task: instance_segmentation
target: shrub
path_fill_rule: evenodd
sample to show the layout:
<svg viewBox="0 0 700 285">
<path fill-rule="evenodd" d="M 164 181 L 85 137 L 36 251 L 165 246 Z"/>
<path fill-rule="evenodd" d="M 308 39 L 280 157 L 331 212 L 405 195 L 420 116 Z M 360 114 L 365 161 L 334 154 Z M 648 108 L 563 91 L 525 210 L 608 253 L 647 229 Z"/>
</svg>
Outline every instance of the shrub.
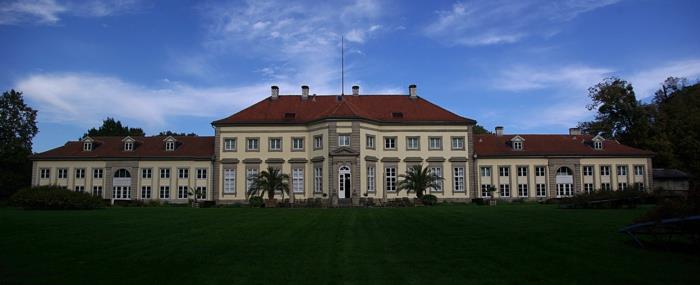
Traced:
<svg viewBox="0 0 700 285">
<path fill-rule="evenodd" d="M 561 208 L 611 208 L 615 209 L 618 208 L 633 208 L 642 201 L 642 197 L 646 195 L 645 193 L 637 191 L 629 191 L 597 191 L 590 193 L 584 193 L 578 194 L 572 197 L 563 198 L 559 200 Z"/>
<path fill-rule="evenodd" d="M 249 206 L 255 208 L 259 208 L 263 206 L 264 204 L 263 198 L 259 196 L 253 196 L 249 198 Z"/>
<path fill-rule="evenodd" d="M 10 200 L 11 205 L 26 209 L 41 210 L 45 209 L 50 210 L 89 209 L 105 208 L 105 203 L 103 199 L 86 193 L 74 192 L 58 186 L 39 186 L 20 190 L 13 195 Z"/>
<path fill-rule="evenodd" d="M 432 206 L 436 204 L 437 204 L 437 197 L 434 195 L 428 194 L 421 196 L 421 199 L 424 205 Z"/>
<path fill-rule="evenodd" d="M 485 199 L 483 198 L 474 198 L 470 201 L 473 203 L 477 205 L 486 205 L 487 203 Z"/>
</svg>

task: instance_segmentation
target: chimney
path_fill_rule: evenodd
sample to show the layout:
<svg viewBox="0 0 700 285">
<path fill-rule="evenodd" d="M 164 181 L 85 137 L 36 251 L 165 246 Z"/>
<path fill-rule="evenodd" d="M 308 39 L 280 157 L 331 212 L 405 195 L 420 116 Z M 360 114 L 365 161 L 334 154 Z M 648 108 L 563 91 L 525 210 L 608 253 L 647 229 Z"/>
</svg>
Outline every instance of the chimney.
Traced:
<svg viewBox="0 0 700 285">
<path fill-rule="evenodd" d="M 309 86 L 305 85 L 303 85 L 302 87 L 301 85 L 302 93 L 302 100 L 304 100 L 308 99 L 309 93 Z"/>
<path fill-rule="evenodd" d="M 278 86 L 273 86 L 275 85 L 271 86 L 271 99 L 274 100 L 278 99 L 279 95 L 279 90 Z"/>
<path fill-rule="evenodd" d="M 581 135 L 582 133 L 580 128 L 570 128 L 569 131 L 569 135 L 576 136 Z"/>
<path fill-rule="evenodd" d="M 352 85 L 352 95 L 359 95 L 359 87 L 358 85 L 354 85 L 353 87 Z"/>
<path fill-rule="evenodd" d="M 505 129 L 501 126 L 498 126 L 495 128 L 495 132 L 496 136 L 502 136 L 503 134 L 503 129 Z"/>
<path fill-rule="evenodd" d="M 411 84 L 410 86 L 409 84 L 409 97 L 412 99 L 416 99 L 417 97 L 416 89 L 416 85 L 415 84 Z"/>
</svg>

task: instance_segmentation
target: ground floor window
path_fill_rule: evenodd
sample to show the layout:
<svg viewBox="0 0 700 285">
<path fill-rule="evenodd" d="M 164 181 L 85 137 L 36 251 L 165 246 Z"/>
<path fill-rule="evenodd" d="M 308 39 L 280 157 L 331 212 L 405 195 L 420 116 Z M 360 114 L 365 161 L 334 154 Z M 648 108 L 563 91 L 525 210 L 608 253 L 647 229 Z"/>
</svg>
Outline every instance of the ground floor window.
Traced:
<svg viewBox="0 0 700 285">
<path fill-rule="evenodd" d="M 584 190 L 585 192 L 590 194 L 591 193 L 594 191 L 594 188 L 592 183 L 585 183 L 584 186 Z"/>
<path fill-rule="evenodd" d="M 177 198 L 180 199 L 187 199 L 188 197 L 188 187 L 186 186 L 178 186 L 178 194 Z"/>
<path fill-rule="evenodd" d="M 528 191 L 528 185 L 526 184 L 519 184 L 518 187 L 518 196 L 521 197 L 527 197 L 529 196 Z"/>
<path fill-rule="evenodd" d="M 536 184 L 536 196 L 539 197 L 545 197 L 546 195 L 546 184 Z"/>
<path fill-rule="evenodd" d="M 160 186 L 160 190 L 159 197 L 161 199 L 169 199 L 170 197 L 170 187 L 168 186 Z"/>
<path fill-rule="evenodd" d="M 129 199 L 131 198 L 130 193 L 130 187 L 128 186 L 114 186 L 113 189 L 113 196 L 111 196 L 115 199 Z"/>
<path fill-rule="evenodd" d="M 149 186 L 142 186 L 141 191 L 141 199 L 150 199 L 152 195 L 151 194 L 151 187 Z"/>
<path fill-rule="evenodd" d="M 368 192 L 372 193 L 376 191 L 375 167 L 367 167 L 367 192 Z"/>
<path fill-rule="evenodd" d="M 454 183 L 454 191 L 457 192 L 463 192 L 465 191 L 464 178 L 464 168 L 460 167 L 456 167 L 453 169 Z"/>
<path fill-rule="evenodd" d="M 321 193 L 323 190 L 323 168 L 321 167 L 317 167 L 315 168 L 314 169 L 314 193 Z"/>
<path fill-rule="evenodd" d="M 610 191 L 612 190 L 611 187 L 610 183 L 601 183 L 601 190 L 604 191 Z"/>
<path fill-rule="evenodd" d="M 294 168 L 292 171 L 292 180 L 293 192 L 296 193 L 304 193 L 304 170 L 301 168 Z"/>
<path fill-rule="evenodd" d="M 75 186 L 75 191 L 78 192 L 83 193 L 84 191 L 84 186 Z"/>
<path fill-rule="evenodd" d="M 254 180 L 257 178 L 258 174 L 258 169 L 256 168 L 250 168 L 246 169 L 246 192 L 250 191 L 251 186 Z"/>
<path fill-rule="evenodd" d="M 225 169 L 224 172 L 224 190 L 223 190 L 225 194 L 233 194 L 236 192 L 235 183 L 235 170 L 233 169 Z"/>
<path fill-rule="evenodd" d="M 481 187 L 481 197 L 490 197 L 491 195 L 489 189 L 492 186 L 488 184 L 482 184 Z"/>
<path fill-rule="evenodd" d="M 573 195 L 572 190 L 572 184 L 564 183 L 560 183 L 556 185 L 557 189 L 557 197 L 569 197 Z"/>
<path fill-rule="evenodd" d="M 623 191 L 627 190 L 627 183 L 621 182 L 623 183 L 618 183 L 618 190 Z"/>
<path fill-rule="evenodd" d="M 635 185 L 636 189 L 639 191 L 645 191 L 644 185 L 645 184 L 641 182 L 637 182 Z"/>
<path fill-rule="evenodd" d="M 510 185 L 508 184 L 501 184 L 500 187 L 500 193 L 499 193 L 501 197 L 510 197 Z"/>
<path fill-rule="evenodd" d="M 92 194 L 95 196 L 102 197 L 102 186 L 93 186 L 92 190 Z"/>
<path fill-rule="evenodd" d="M 444 177 L 442 175 L 442 168 L 440 167 L 431 167 L 430 169 L 430 173 L 435 176 L 440 178 Z M 443 186 L 443 180 L 441 179 L 437 181 L 437 187 L 432 191 L 438 192 L 442 192 Z"/>
<path fill-rule="evenodd" d="M 391 192 L 397 191 L 396 190 L 396 168 L 394 167 L 388 167 L 386 168 L 385 169 L 385 183 L 386 191 Z"/>
<path fill-rule="evenodd" d="M 197 199 L 206 199 L 207 197 L 207 188 L 204 186 L 198 186 L 196 187 L 197 195 Z"/>
</svg>

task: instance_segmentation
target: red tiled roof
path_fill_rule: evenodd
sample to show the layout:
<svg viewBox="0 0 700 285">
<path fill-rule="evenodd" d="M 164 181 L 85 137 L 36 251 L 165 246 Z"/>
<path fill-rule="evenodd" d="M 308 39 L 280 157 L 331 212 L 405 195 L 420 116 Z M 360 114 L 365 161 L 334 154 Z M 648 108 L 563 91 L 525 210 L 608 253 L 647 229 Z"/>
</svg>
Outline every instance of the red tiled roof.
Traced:
<svg viewBox="0 0 700 285">
<path fill-rule="evenodd" d="M 411 99 L 408 95 L 344 95 L 340 101 L 337 95 L 313 95 L 303 101 L 300 95 L 283 95 L 274 100 L 267 98 L 235 114 L 223 119 L 212 122 L 213 125 L 239 124 L 303 124 L 325 119 L 340 118 L 355 118 L 388 123 L 436 123 L 459 124 L 476 124 L 474 120 L 462 117 L 444 109 L 422 98 Z M 402 113 L 402 117 L 395 117 L 392 113 Z M 284 115 L 294 113 L 293 117 Z"/>
<path fill-rule="evenodd" d="M 124 137 L 92 137 L 93 141 L 93 151 L 83 151 L 83 141 L 69 141 L 63 146 L 59 147 L 40 153 L 34 155 L 31 159 L 58 159 L 62 158 L 79 159 L 104 158 L 129 158 L 133 159 L 152 158 L 179 159 L 212 159 L 214 155 L 214 137 L 206 136 L 199 137 L 189 136 L 173 136 L 176 140 L 176 147 L 174 151 L 166 151 L 164 139 L 168 136 L 154 136 L 150 137 L 131 137 L 136 141 L 134 147 L 134 151 L 124 151 Z"/>
<path fill-rule="evenodd" d="M 549 155 L 556 156 L 652 156 L 653 152 L 630 147 L 619 143 L 613 140 L 605 140 L 603 143 L 603 150 L 595 150 L 592 145 L 593 136 L 587 135 L 546 135 L 540 134 L 520 135 L 524 140 L 522 150 L 513 150 L 511 143 L 511 139 L 517 135 L 506 135 L 498 136 L 491 134 L 485 135 L 475 135 L 474 142 L 475 153 L 480 157 L 497 156 L 545 156 Z"/>
</svg>

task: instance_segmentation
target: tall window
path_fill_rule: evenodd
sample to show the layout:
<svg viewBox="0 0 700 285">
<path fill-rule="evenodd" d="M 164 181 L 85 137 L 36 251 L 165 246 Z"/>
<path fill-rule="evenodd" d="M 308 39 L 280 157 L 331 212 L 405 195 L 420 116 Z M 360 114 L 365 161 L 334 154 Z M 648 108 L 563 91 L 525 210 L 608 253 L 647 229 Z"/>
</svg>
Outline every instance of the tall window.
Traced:
<svg viewBox="0 0 700 285">
<path fill-rule="evenodd" d="M 83 193 L 84 191 L 84 186 L 75 186 L 75 192 Z"/>
<path fill-rule="evenodd" d="M 396 168 L 394 167 L 389 167 L 385 168 L 385 179 L 386 179 L 385 183 L 386 191 L 391 192 L 397 191 L 396 190 L 396 178 L 397 180 L 396 173 Z"/>
<path fill-rule="evenodd" d="M 46 179 L 50 178 L 50 169 L 46 168 L 42 168 L 41 170 L 40 168 L 40 178 L 42 179 Z"/>
<path fill-rule="evenodd" d="M 68 169 L 66 168 L 59 168 L 58 171 L 58 178 L 61 179 L 67 179 L 68 175 Z"/>
<path fill-rule="evenodd" d="M 500 193 L 499 193 L 501 197 L 510 197 L 510 185 L 508 184 L 500 184 Z"/>
<path fill-rule="evenodd" d="M 526 184 L 518 184 L 518 196 L 521 197 L 528 197 L 528 185 Z"/>
<path fill-rule="evenodd" d="M 627 166 L 617 166 L 617 174 L 620 175 L 627 175 Z"/>
<path fill-rule="evenodd" d="M 350 136 L 348 135 L 339 135 L 338 138 L 338 146 L 350 146 Z"/>
<path fill-rule="evenodd" d="M 236 149 L 236 139 L 234 138 L 228 138 L 224 139 L 224 150 L 227 151 L 235 151 Z"/>
<path fill-rule="evenodd" d="M 292 180 L 293 192 L 296 193 L 304 193 L 304 172 L 302 168 L 294 168 L 292 171 Z"/>
<path fill-rule="evenodd" d="M 600 166 L 600 175 L 603 176 L 609 176 L 610 174 L 610 166 Z"/>
<path fill-rule="evenodd" d="M 491 168 L 489 167 L 482 167 L 480 168 L 481 176 L 484 177 L 490 177 L 491 175 Z"/>
<path fill-rule="evenodd" d="M 178 199 L 187 199 L 188 197 L 188 187 L 186 186 L 178 186 Z"/>
<path fill-rule="evenodd" d="M 183 179 L 184 179 L 188 178 L 189 170 L 190 169 L 184 168 L 179 168 L 178 171 L 178 178 Z"/>
<path fill-rule="evenodd" d="M 102 197 L 102 186 L 93 186 L 92 190 L 92 194 L 95 196 Z"/>
<path fill-rule="evenodd" d="M 207 188 L 204 186 L 198 186 L 196 187 L 197 199 L 206 199 L 207 195 Z"/>
<path fill-rule="evenodd" d="M 258 151 L 259 149 L 259 142 L 258 138 L 248 138 L 246 141 L 246 150 L 249 151 Z"/>
<path fill-rule="evenodd" d="M 385 137 L 384 140 L 384 148 L 387 149 L 396 149 L 396 138 L 394 137 Z"/>
<path fill-rule="evenodd" d="M 258 169 L 256 168 L 250 168 L 246 169 L 246 191 L 250 191 L 249 190 L 255 178 L 256 179 L 258 175 Z"/>
<path fill-rule="evenodd" d="M 430 169 L 430 173 L 435 176 L 438 177 L 442 178 L 443 177 L 442 168 L 440 167 L 431 167 Z M 436 182 L 437 186 L 433 191 L 439 192 L 443 191 L 443 179 L 442 181 L 441 179 Z"/>
<path fill-rule="evenodd" d="M 323 168 L 321 167 L 315 167 L 314 170 L 314 193 L 322 193 L 323 189 Z"/>
<path fill-rule="evenodd" d="M 77 168 L 75 171 L 75 178 L 80 179 L 84 179 L 85 177 L 85 169 L 83 168 Z"/>
<path fill-rule="evenodd" d="M 227 194 L 231 194 L 236 193 L 236 192 L 235 185 L 236 187 L 235 178 L 235 170 L 233 169 L 224 169 L 224 188 L 223 192 Z"/>
<path fill-rule="evenodd" d="M 557 185 L 556 183 L 557 197 L 569 197 L 573 195 L 572 186 L 572 184 L 568 183 L 558 183 Z"/>
<path fill-rule="evenodd" d="M 168 186 L 160 186 L 160 190 L 159 197 L 161 199 L 169 199 L 170 197 L 170 187 Z"/>
<path fill-rule="evenodd" d="M 298 151 L 300 150 L 304 150 L 304 138 L 293 138 L 292 141 L 292 150 Z"/>
<path fill-rule="evenodd" d="M 323 136 L 321 135 L 317 135 L 319 136 L 314 136 L 314 149 L 322 149 L 323 147 Z"/>
<path fill-rule="evenodd" d="M 198 168 L 196 171 L 196 178 L 199 179 L 206 179 L 207 177 L 207 169 L 205 168 Z"/>
<path fill-rule="evenodd" d="M 505 177 L 509 176 L 509 167 L 499 167 L 499 172 L 501 177 Z"/>
<path fill-rule="evenodd" d="M 604 191 L 610 191 L 612 190 L 611 185 L 610 183 L 601 183 L 601 190 Z"/>
<path fill-rule="evenodd" d="M 644 175 L 644 166 L 638 165 L 634 167 L 635 171 L 635 175 L 640 176 Z"/>
<path fill-rule="evenodd" d="M 584 166 L 583 169 L 583 175 L 586 176 L 592 176 L 593 174 L 593 167 L 591 166 Z"/>
<path fill-rule="evenodd" d="M 429 140 L 429 148 L 433 150 L 438 150 L 442 149 L 442 138 L 440 137 L 430 137 Z"/>
<path fill-rule="evenodd" d="M 635 186 L 638 191 L 645 191 L 644 184 L 643 182 L 637 182 L 636 181 Z"/>
<path fill-rule="evenodd" d="M 592 183 L 585 183 L 584 186 L 584 190 L 585 192 L 590 194 L 591 193 L 594 191 L 594 188 Z"/>
<path fill-rule="evenodd" d="M 407 149 L 411 150 L 415 150 L 419 149 L 419 137 L 408 137 L 407 140 Z"/>
<path fill-rule="evenodd" d="M 375 192 L 376 190 L 376 178 L 375 167 L 371 166 L 369 167 L 367 167 L 367 192 Z"/>
<path fill-rule="evenodd" d="M 282 147 L 282 142 L 281 138 L 270 138 L 269 141 L 269 150 L 272 151 L 281 151 Z"/>
<path fill-rule="evenodd" d="M 452 140 L 452 149 L 455 150 L 463 150 L 464 148 L 464 138 L 462 137 L 453 137 Z"/>
<path fill-rule="evenodd" d="M 545 197 L 546 195 L 546 185 L 544 184 L 536 184 L 536 196 L 539 197 Z"/>
<path fill-rule="evenodd" d="M 490 197 L 491 195 L 489 189 L 491 185 L 487 184 L 482 184 L 481 187 L 481 197 Z"/>
<path fill-rule="evenodd" d="M 464 168 L 462 167 L 455 167 L 454 169 L 453 167 L 454 185 L 454 191 L 457 192 L 463 192 L 465 191 L 464 174 Z"/>
<path fill-rule="evenodd" d="M 103 178 L 103 169 L 101 168 L 95 168 L 97 169 L 93 169 L 93 178 L 99 179 Z"/>
<path fill-rule="evenodd" d="M 146 179 L 150 179 L 152 176 L 152 169 L 150 168 L 146 168 L 142 169 L 142 178 Z M 161 174 L 163 171 L 163 169 L 161 169 Z M 161 178 L 163 178 L 162 176 Z"/>
<path fill-rule="evenodd" d="M 518 176 L 521 177 L 526 177 L 528 175 L 527 170 L 528 170 L 527 167 L 518 167 L 517 170 Z"/>
<path fill-rule="evenodd" d="M 545 167 L 541 166 L 536 166 L 538 167 L 535 167 L 536 176 L 541 177 L 545 176 Z"/>
<path fill-rule="evenodd" d="M 165 179 L 170 178 L 170 169 L 166 168 L 161 168 L 160 171 L 160 177 L 161 179 Z"/>
<path fill-rule="evenodd" d="M 375 147 L 375 136 L 369 135 L 367 135 L 366 138 L 366 148 L 370 149 L 374 149 Z"/>
<path fill-rule="evenodd" d="M 151 187 L 149 186 L 142 186 L 141 189 L 141 198 L 144 199 L 150 199 L 151 197 Z"/>
<path fill-rule="evenodd" d="M 618 183 L 618 190 L 623 191 L 627 190 L 627 183 L 623 182 L 619 182 L 621 183 Z"/>
</svg>

